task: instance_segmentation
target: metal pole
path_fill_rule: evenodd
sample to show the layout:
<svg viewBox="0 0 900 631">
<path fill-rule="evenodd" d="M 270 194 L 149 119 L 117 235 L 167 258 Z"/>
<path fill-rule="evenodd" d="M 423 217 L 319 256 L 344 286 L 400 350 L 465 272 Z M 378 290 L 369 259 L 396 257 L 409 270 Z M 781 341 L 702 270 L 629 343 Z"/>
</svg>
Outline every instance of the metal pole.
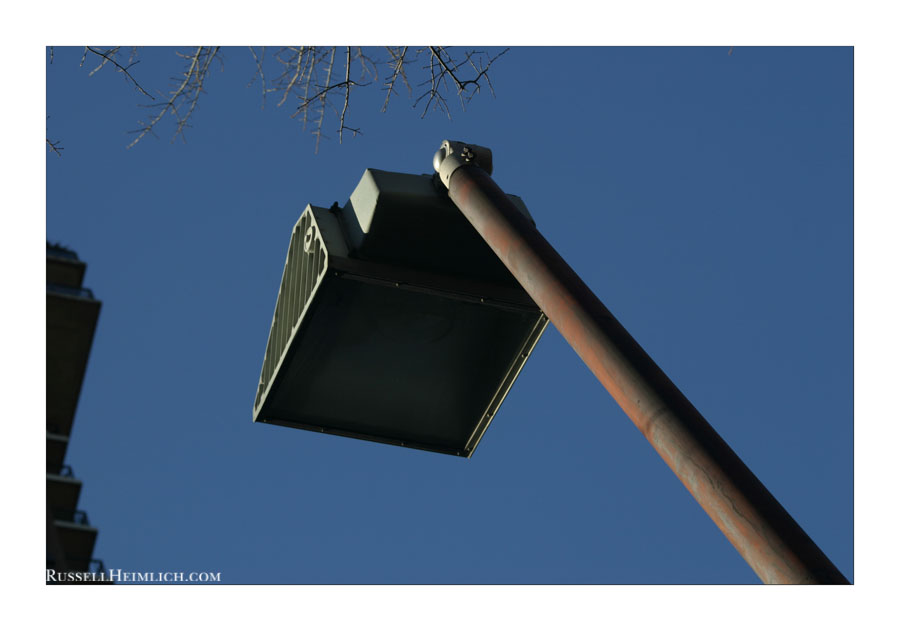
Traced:
<svg viewBox="0 0 900 631">
<path fill-rule="evenodd" d="M 849 583 L 818 547 L 530 222 L 518 211 L 479 163 L 491 169 L 490 150 L 446 141 L 435 157 L 435 168 L 448 188 L 449 196 L 634 423 L 764 583 Z"/>
</svg>

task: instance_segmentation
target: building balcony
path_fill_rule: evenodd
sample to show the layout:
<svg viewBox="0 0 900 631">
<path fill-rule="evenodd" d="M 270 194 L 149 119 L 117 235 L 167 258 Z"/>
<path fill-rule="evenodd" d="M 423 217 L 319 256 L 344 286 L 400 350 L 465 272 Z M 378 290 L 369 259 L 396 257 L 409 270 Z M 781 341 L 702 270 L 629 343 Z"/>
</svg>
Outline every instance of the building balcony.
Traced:
<svg viewBox="0 0 900 631">
<path fill-rule="evenodd" d="M 48 428 L 47 436 L 46 451 L 47 473 L 59 473 L 64 466 L 64 461 L 69 441 L 68 437 L 60 434 L 53 433 Z"/>
<path fill-rule="evenodd" d="M 84 510 L 74 510 L 54 506 L 51 510 L 53 517 L 53 525 L 57 532 L 68 570 L 86 572 L 89 567 L 98 531 L 90 525 L 87 515 Z"/>
<path fill-rule="evenodd" d="M 62 511 L 75 511 L 82 487 L 82 482 L 75 478 L 71 468 L 67 465 L 64 465 L 55 472 L 47 472 L 47 502 L 55 509 Z"/>
<path fill-rule="evenodd" d="M 52 427 L 55 434 L 66 436 L 70 433 L 92 343 L 101 305 L 87 288 L 67 287 L 48 283 L 46 300 L 47 326 L 46 352 L 47 356 L 47 420 L 48 430 Z"/>
<path fill-rule="evenodd" d="M 79 260 L 76 253 L 65 248 L 48 244 L 46 266 L 48 283 L 78 287 L 81 286 L 86 268 L 86 264 Z"/>
</svg>

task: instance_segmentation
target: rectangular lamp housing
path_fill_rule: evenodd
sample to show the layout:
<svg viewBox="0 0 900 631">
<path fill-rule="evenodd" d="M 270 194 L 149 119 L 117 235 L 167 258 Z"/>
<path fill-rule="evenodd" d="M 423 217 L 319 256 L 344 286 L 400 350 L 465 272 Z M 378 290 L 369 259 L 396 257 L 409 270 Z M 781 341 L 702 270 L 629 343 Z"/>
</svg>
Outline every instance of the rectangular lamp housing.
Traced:
<svg viewBox="0 0 900 631">
<path fill-rule="evenodd" d="M 547 319 L 451 201 L 433 186 L 432 177 L 391 173 L 369 169 L 343 209 L 308 206 L 293 228 L 253 409 L 254 421 L 358 438 L 467 457 L 472 454 L 548 323 Z M 521 199 L 509 197 L 530 220 Z"/>
</svg>

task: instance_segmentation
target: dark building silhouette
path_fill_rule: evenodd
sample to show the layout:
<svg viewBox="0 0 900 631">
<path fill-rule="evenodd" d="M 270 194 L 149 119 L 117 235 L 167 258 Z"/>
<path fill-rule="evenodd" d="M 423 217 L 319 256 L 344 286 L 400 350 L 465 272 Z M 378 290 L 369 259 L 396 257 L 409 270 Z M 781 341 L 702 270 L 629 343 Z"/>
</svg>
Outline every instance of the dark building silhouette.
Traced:
<svg viewBox="0 0 900 631">
<path fill-rule="evenodd" d="M 48 243 L 46 264 L 47 276 L 46 314 L 47 318 L 46 352 L 47 356 L 47 440 L 46 444 L 47 474 L 47 547 L 46 568 L 61 573 L 103 572 L 103 564 L 92 556 L 98 532 L 89 522 L 86 513 L 77 507 L 82 484 L 66 461 L 66 454 L 82 384 L 101 306 L 90 290 L 82 286 L 86 266 L 72 250 Z"/>
</svg>

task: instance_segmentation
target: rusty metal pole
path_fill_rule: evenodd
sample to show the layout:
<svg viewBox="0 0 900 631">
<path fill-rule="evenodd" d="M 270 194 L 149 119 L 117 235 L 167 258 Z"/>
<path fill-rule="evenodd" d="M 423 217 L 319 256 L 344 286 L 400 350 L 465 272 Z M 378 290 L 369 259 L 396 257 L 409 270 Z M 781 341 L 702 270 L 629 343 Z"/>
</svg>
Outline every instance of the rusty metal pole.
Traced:
<svg viewBox="0 0 900 631">
<path fill-rule="evenodd" d="M 849 582 L 554 249 L 512 203 L 491 178 L 491 154 L 487 148 L 446 141 L 435 156 L 434 165 L 449 192 L 449 196 L 634 423 L 764 583 L 800 584 L 819 583 L 845 583 Z"/>
</svg>

